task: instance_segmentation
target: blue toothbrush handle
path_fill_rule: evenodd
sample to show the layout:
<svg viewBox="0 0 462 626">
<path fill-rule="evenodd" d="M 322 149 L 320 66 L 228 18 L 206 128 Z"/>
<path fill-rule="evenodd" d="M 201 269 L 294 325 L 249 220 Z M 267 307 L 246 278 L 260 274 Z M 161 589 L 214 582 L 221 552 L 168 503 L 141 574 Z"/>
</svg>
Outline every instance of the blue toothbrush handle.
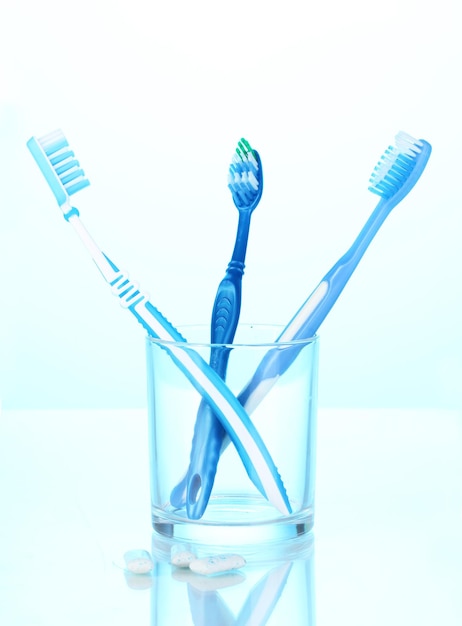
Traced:
<svg viewBox="0 0 462 626">
<path fill-rule="evenodd" d="M 252 412 L 276 381 L 287 369 L 296 357 L 300 349 L 296 346 L 283 346 L 284 342 L 313 337 L 337 300 L 357 266 L 376 233 L 394 205 L 395 201 L 381 200 L 351 247 L 335 264 L 327 273 L 318 285 L 305 301 L 276 340 L 282 346 L 270 350 L 264 357 L 247 385 L 241 392 L 238 398 L 248 413 Z"/>
<path fill-rule="evenodd" d="M 244 263 L 231 262 L 225 276 L 220 283 L 217 292 L 213 308 L 211 327 L 211 342 L 213 345 L 210 357 L 210 365 L 218 374 L 223 379 L 225 379 L 230 352 L 230 346 L 233 342 L 239 319 L 241 306 L 242 280 L 244 269 Z"/>
<path fill-rule="evenodd" d="M 258 366 L 251 379 L 239 394 L 238 399 L 246 411 L 250 415 L 280 377 L 294 361 L 303 345 L 284 345 L 284 341 L 309 338 L 314 335 L 339 296 L 357 264 L 359 259 L 346 253 L 326 275 L 300 308 L 277 339 L 281 345 L 268 351 Z M 229 439 L 206 402 L 202 401 L 195 431 L 189 472 L 172 494 L 172 499 L 176 500 L 175 505 L 182 506 L 186 495 L 188 508 L 193 515 L 201 517 L 207 503 L 207 498 L 210 494 L 220 455 L 229 443 Z M 197 494 L 200 486 L 201 491 L 196 502 L 189 503 L 189 496 Z"/>
<path fill-rule="evenodd" d="M 190 519 L 200 519 L 205 511 L 213 487 L 217 466 L 220 456 L 222 444 L 226 434 L 225 430 L 209 404 L 203 399 L 200 404 L 194 430 L 189 468 L 186 478 L 186 504 L 187 514 Z M 227 273 L 219 285 L 213 308 L 211 330 L 211 340 L 213 345 L 210 357 L 210 366 L 221 378 L 225 380 L 230 350 L 227 345 L 232 343 L 238 323 L 241 301 L 241 287 L 244 264 L 240 263 L 228 268 Z M 183 491 L 180 486 L 179 494 Z M 174 492 L 171 497 L 176 497 Z"/>
<path fill-rule="evenodd" d="M 166 349 L 172 359 L 187 377 L 198 392 L 213 409 L 223 425 L 223 429 L 232 440 L 250 478 L 264 496 L 280 511 L 286 514 L 292 510 L 282 480 L 262 439 L 246 412 L 222 379 L 202 358 L 195 350 L 187 348 L 187 343 L 181 340 L 185 345 L 184 349 L 171 346 Z M 151 303 L 143 299 L 129 305 L 128 309 L 153 336 L 163 336 L 156 330 L 161 328 L 170 333 L 174 329 Z M 244 426 L 244 438 L 237 433 L 238 421 L 240 427 Z"/>
<path fill-rule="evenodd" d="M 252 413 L 278 379 L 290 367 L 302 348 L 303 344 L 283 345 L 288 341 L 305 340 L 313 337 L 335 303 L 355 268 L 359 260 L 346 254 L 325 276 L 285 328 L 276 341 L 280 346 L 270 349 L 263 358 L 250 380 L 238 396 L 239 401 L 245 408 L 248 413 Z"/>
<path fill-rule="evenodd" d="M 188 519 L 201 519 L 210 497 L 223 442 L 226 432 L 208 402 L 202 399 L 199 408 L 193 435 L 189 468 L 185 478 L 171 493 L 171 503 L 175 506 L 182 507 L 185 499 Z"/>
</svg>

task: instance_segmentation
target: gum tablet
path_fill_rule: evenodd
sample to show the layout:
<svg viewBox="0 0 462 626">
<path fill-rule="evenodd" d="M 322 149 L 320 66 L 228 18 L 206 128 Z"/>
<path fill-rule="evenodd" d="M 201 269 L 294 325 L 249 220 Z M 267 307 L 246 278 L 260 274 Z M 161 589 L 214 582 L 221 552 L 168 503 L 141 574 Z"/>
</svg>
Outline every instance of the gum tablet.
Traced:
<svg viewBox="0 0 462 626">
<path fill-rule="evenodd" d="M 193 572 L 203 575 L 210 575 L 225 572 L 243 567 L 246 563 L 245 559 L 241 556 L 236 554 L 220 554 L 222 555 L 210 556 L 194 560 L 188 565 Z"/>
<path fill-rule="evenodd" d="M 124 555 L 125 566 L 128 571 L 134 574 L 146 574 L 152 571 L 154 565 L 149 552 L 145 550 L 136 549 L 136 550 L 127 551 Z"/>
<path fill-rule="evenodd" d="M 181 568 L 188 568 L 191 562 L 197 559 L 196 555 L 190 551 L 187 545 L 183 544 L 177 544 L 171 547 L 171 557 L 170 561 L 172 565 Z"/>
</svg>

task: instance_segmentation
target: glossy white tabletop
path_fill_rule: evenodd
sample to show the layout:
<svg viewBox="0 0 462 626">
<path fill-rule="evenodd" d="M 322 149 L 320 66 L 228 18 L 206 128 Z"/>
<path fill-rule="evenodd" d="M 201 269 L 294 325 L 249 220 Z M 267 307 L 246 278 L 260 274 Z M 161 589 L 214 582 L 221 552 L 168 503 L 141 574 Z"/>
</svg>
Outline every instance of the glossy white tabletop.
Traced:
<svg viewBox="0 0 462 626">
<path fill-rule="evenodd" d="M 11 626 L 130 626 L 224 626 L 301 624 L 305 626 L 460 625 L 462 621 L 462 416 L 461 412 L 377 410 L 319 410 L 316 519 L 314 533 L 274 552 L 250 548 L 247 565 L 233 577 L 205 581 L 171 569 L 167 558 L 168 543 L 153 536 L 150 524 L 146 416 L 144 410 L 122 411 L 3 412 L 0 416 L 0 624 Z M 143 578 L 127 575 L 123 569 L 123 553 L 136 547 L 151 551 L 155 562 L 154 574 Z"/>
</svg>

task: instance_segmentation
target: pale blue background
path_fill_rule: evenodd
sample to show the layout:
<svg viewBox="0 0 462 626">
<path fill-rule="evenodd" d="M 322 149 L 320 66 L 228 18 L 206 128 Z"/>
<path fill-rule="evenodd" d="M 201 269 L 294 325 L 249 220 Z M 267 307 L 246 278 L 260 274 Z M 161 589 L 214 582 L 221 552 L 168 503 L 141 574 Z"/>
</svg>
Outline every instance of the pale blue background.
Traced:
<svg viewBox="0 0 462 626">
<path fill-rule="evenodd" d="M 228 163 L 238 139 L 244 135 L 261 154 L 265 176 L 264 197 L 253 217 L 244 286 L 242 320 L 286 323 L 334 262 L 347 249 L 377 202 L 367 189 L 370 172 L 399 129 L 428 140 L 435 150 L 419 184 L 385 223 L 321 330 L 320 405 L 335 407 L 462 407 L 461 254 L 461 148 L 462 142 L 460 73 L 462 46 L 458 1 L 392 0 L 382 5 L 365 1 L 240 0 L 230 3 L 208 0 L 151 1 L 83 0 L 75 6 L 56 0 L 3 0 L 0 9 L 0 312 L 0 400 L 7 408 L 140 407 L 145 405 L 144 331 L 115 301 L 70 227 L 63 221 L 53 197 L 25 145 L 28 138 L 62 127 L 93 185 L 75 198 L 84 222 L 101 247 L 149 291 L 153 301 L 174 324 L 209 320 L 214 294 L 231 254 L 237 215 L 226 186 Z"/>
</svg>

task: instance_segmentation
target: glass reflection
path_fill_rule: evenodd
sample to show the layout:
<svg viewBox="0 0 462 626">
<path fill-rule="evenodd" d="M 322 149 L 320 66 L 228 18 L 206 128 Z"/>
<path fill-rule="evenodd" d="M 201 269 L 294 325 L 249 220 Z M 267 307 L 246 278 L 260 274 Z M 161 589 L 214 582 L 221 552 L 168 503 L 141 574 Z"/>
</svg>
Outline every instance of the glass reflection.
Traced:
<svg viewBox="0 0 462 626">
<path fill-rule="evenodd" d="M 279 626 L 287 622 L 294 626 L 315 626 L 314 603 L 314 542 L 312 533 L 278 543 L 227 547 L 198 544 L 188 544 L 188 548 L 200 557 L 225 553 L 238 553 L 246 559 L 246 564 L 242 569 L 211 576 L 202 576 L 187 569 L 173 567 L 170 563 L 172 541 L 153 532 L 152 541 L 153 575 L 151 581 L 151 626 L 170 626 L 179 622 L 184 626 Z"/>
</svg>

